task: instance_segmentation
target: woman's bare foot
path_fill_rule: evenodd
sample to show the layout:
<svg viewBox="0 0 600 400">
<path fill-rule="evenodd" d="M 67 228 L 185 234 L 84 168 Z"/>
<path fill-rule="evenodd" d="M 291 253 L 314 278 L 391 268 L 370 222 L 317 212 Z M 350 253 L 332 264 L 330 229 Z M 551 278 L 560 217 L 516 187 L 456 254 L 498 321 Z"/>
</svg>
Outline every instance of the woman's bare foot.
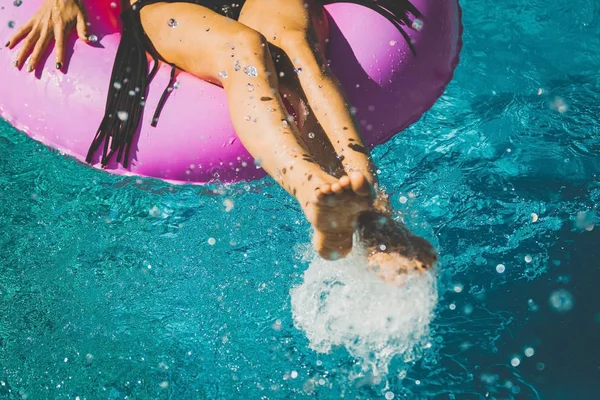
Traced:
<svg viewBox="0 0 600 400">
<path fill-rule="evenodd" d="M 364 175 L 356 172 L 338 179 L 332 178 L 322 182 L 315 187 L 308 200 L 304 201 L 303 208 L 307 218 L 315 230 L 313 241 L 315 250 L 324 258 L 328 260 L 334 260 L 344 257 L 351 251 L 353 235 L 357 225 L 357 219 L 360 214 L 372 206 L 371 188 Z"/>
<path fill-rule="evenodd" d="M 397 222 L 390 217 L 378 211 L 371 210 L 361 214 L 358 220 L 358 229 L 361 242 L 367 247 L 369 268 L 373 270 L 382 280 L 396 284 L 402 284 L 408 273 L 415 272 L 422 273 L 431 268 L 437 260 L 437 255 L 432 245 L 426 240 L 413 234 L 402 224 Z"/>
</svg>

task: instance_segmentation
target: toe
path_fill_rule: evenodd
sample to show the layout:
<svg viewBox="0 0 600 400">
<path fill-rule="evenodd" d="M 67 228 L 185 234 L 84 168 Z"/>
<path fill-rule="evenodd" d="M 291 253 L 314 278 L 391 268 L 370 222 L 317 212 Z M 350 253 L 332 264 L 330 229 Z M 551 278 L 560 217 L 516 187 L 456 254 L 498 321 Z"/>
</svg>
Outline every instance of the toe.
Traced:
<svg viewBox="0 0 600 400">
<path fill-rule="evenodd" d="M 342 177 L 339 180 L 340 185 L 345 189 L 350 189 L 351 187 L 351 180 L 349 176 L 346 175 Z"/>
<path fill-rule="evenodd" d="M 331 189 L 333 193 L 340 193 L 344 191 L 344 187 L 342 186 L 340 182 L 336 182 L 331 185 Z"/>
<path fill-rule="evenodd" d="M 350 172 L 349 177 L 351 184 L 352 190 L 356 193 L 361 196 L 369 196 L 371 193 L 371 188 L 369 183 L 363 174 L 359 172 Z"/>
<path fill-rule="evenodd" d="M 317 195 L 317 198 L 320 199 L 332 193 L 332 190 L 331 185 L 327 184 L 322 184 L 324 185 L 319 186 L 316 191 Z"/>
</svg>

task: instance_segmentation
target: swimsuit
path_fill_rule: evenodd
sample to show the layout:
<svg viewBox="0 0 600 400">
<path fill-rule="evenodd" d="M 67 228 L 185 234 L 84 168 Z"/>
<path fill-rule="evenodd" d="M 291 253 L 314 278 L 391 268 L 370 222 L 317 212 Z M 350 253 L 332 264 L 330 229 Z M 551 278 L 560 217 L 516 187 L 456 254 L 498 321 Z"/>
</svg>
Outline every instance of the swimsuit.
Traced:
<svg viewBox="0 0 600 400">
<path fill-rule="evenodd" d="M 142 7 L 160 2 L 164 3 L 183 2 L 196 4 L 209 8 L 226 17 L 237 20 L 245 0 L 238 0 L 233 3 L 227 0 L 140 0 L 132 5 L 124 4 L 121 16 L 123 23 L 123 32 L 114 62 L 104 115 L 87 155 L 86 161 L 92 164 L 93 156 L 99 148 L 103 147 L 101 162 L 102 167 L 106 167 L 113 156 L 127 169 L 132 142 L 139 128 L 149 84 L 159 69 L 159 57 L 143 29 L 139 13 Z M 402 26 L 412 26 L 408 14 L 420 17 L 419 11 L 407 0 L 315 0 L 321 5 L 339 2 L 355 3 L 371 8 L 385 17 L 397 27 L 408 40 Z M 160 99 L 152 119 L 151 125 L 156 127 L 161 112 L 169 94 L 174 89 L 176 66 L 170 63 L 172 68 L 170 80 Z M 153 57 L 153 66 L 149 73 L 146 51 Z"/>
</svg>

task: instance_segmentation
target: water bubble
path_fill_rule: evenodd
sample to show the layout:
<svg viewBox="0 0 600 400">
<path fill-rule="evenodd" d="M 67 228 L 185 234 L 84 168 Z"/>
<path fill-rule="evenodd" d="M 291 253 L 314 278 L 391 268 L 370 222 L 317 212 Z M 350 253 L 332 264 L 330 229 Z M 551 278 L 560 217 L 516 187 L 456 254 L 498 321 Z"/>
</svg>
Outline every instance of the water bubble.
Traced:
<svg viewBox="0 0 600 400">
<path fill-rule="evenodd" d="M 128 119 L 128 113 L 125 111 L 118 111 L 117 114 L 118 118 L 122 121 L 127 121 Z"/>
<path fill-rule="evenodd" d="M 226 71 L 221 71 L 218 73 L 218 77 L 224 79 L 228 77 L 228 75 Z"/>
<path fill-rule="evenodd" d="M 572 294 L 568 290 L 564 289 L 559 289 L 552 292 L 549 299 L 550 304 L 553 309 L 557 312 L 563 313 L 570 311 L 573 307 L 574 302 Z"/>
<path fill-rule="evenodd" d="M 246 121 L 250 121 L 251 120 L 251 116 L 247 115 L 244 117 L 245 122 Z"/>
<path fill-rule="evenodd" d="M 128 93 L 128 95 L 133 96 L 137 93 L 133 90 L 130 90 Z"/>
<path fill-rule="evenodd" d="M 422 384 L 421 383 L 421 381 L 417 379 L 416 381 L 415 379 L 415 384 L 418 385 Z"/>
<path fill-rule="evenodd" d="M 110 7 L 114 9 L 115 7 L 116 9 L 117 5 L 115 2 L 111 2 L 110 5 Z"/>
<path fill-rule="evenodd" d="M 400 203 L 403 204 L 407 203 L 408 199 L 407 197 L 403 196 L 402 195 L 399 199 Z"/>
<path fill-rule="evenodd" d="M 295 71 L 293 72 L 300 73 L 302 72 L 302 68 L 298 68 L 293 70 Z"/>
<path fill-rule="evenodd" d="M 12 21 L 8 21 L 8 27 L 12 29 L 13 28 L 15 27 L 15 22 L 11 20 Z"/>
<path fill-rule="evenodd" d="M 159 385 L 160 387 L 164 389 L 168 387 L 169 385 L 170 384 L 166 381 L 162 381 Z"/>
<path fill-rule="evenodd" d="M 526 357 L 532 357 L 535 353 L 534 349 L 531 347 L 527 347 L 526 349 L 525 347 L 524 353 Z"/>
<path fill-rule="evenodd" d="M 98 37 L 96 35 L 92 34 L 89 34 L 87 38 L 89 42 L 96 42 L 98 41 Z"/>
<path fill-rule="evenodd" d="M 498 264 L 496 267 L 496 271 L 499 273 L 504 273 L 505 271 L 505 266 L 502 264 Z"/>
<path fill-rule="evenodd" d="M 390 40 L 390 43 L 389 41 L 390 46 L 394 46 L 398 43 L 397 42 L 396 40 Z"/>
<path fill-rule="evenodd" d="M 159 217 L 161 215 L 161 211 L 157 206 L 153 206 L 149 211 L 149 214 L 153 217 Z"/>
<path fill-rule="evenodd" d="M 178 23 L 176 19 L 170 18 L 167 23 L 169 27 L 173 28 L 177 27 Z"/>
<path fill-rule="evenodd" d="M 521 362 L 520 358 L 519 358 L 515 356 L 515 357 L 512 358 L 510 362 L 513 367 L 515 367 L 519 366 Z"/>
<path fill-rule="evenodd" d="M 459 293 L 461 293 L 463 289 L 463 286 L 460 284 L 458 284 L 454 286 L 454 292 Z"/>
<path fill-rule="evenodd" d="M 14 6 L 17 7 L 18 7 L 22 5 L 22 0 L 14 0 L 13 3 Z"/>
<path fill-rule="evenodd" d="M 313 132 L 309 132 L 308 135 L 309 138 L 311 139 L 315 138 L 315 133 Z"/>
<path fill-rule="evenodd" d="M 292 379 L 296 379 L 298 376 L 298 372 L 294 370 L 293 370 L 290 375 L 290 376 Z"/>
<path fill-rule="evenodd" d="M 212 245 L 216 244 L 216 239 L 211 237 L 212 238 L 207 239 L 209 240 L 207 241 L 209 245 L 214 246 Z"/>
<path fill-rule="evenodd" d="M 451 310 L 455 310 L 456 309 L 456 305 L 453 303 L 449 305 L 449 309 Z"/>
<path fill-rule="evenodd" d="M 280 331 L 282 327 L 282 323 L 281 320 L 277 320 L 273 323 L 272 327 L 274 330 L 279 331 Z"/>
<path fill-rule="evenodd" d="M 243 72 L 248 76 L 252 77 L 256 77 L 258 76 L 258 72 L 255 66 L 246 66 L 245 68 L 244 66 Z"/>
<path fill-rule="evenodd" d="M 412 24 L 412 28 L 416 30 L 417 31 L 421 31 L 423 27 L 423 21 L 419 19 L 415 19 Z"/>
<path fill-rule="evenodd" d="M 118 90 L 121 89 L 122 85 L 120 82 L 116 81 L 113 83 L 113 87 Z"/>
<path fill-rule="evenodd" d="M 530 263 L 531 263 L 533 259 L 531 255 L 526 255 L 524 258 L 525 262 Z"/>
<path fill-rule="evenodd" d="M 379 246 L 379 248 L 381 251 L 385 251 L 387 249 L 386 245 L 382 244 Z"/>
<path fill-rule="evenodd" d="M 255 86 L 249 83 L 246 86 L 247 91 L 249 92 L 253 92 L 255 88 L 253 87 Z"/>
</svg>

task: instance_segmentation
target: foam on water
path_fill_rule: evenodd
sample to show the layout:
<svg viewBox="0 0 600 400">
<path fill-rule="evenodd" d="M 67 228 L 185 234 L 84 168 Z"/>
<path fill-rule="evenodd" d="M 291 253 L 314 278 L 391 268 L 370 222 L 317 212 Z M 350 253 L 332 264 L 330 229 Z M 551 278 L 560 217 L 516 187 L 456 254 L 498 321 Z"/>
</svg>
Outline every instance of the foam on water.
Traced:
<svg viewBox="0 0 600 400">
<path fill-rule="evenodd" d="M 389 365 L 394 356 L 399 356 L 407 363 L 419 357 L 423 349 L 429 346 L 429 325 L 433 317 L 437 299 L 437 292 L 435 274 L 428 274 L 409 277 L 405 286 L 397 287 L 382 281 L 366 268 L 366 259 L 362 251 L 354 251 L 347 258 L 333 262 L 328 262 L 315 255 L 304 275 L 304 282 L 291 290 L 291 299 L 292 311 L 295 326 L 306 334 L 312 349 L 318 352 L 327 353 L 337 346 L 344 346 L 350 354 L 362 361 L 363 371 L 368 370 L 374 374 L 386 374 Z"/>
</svg>

